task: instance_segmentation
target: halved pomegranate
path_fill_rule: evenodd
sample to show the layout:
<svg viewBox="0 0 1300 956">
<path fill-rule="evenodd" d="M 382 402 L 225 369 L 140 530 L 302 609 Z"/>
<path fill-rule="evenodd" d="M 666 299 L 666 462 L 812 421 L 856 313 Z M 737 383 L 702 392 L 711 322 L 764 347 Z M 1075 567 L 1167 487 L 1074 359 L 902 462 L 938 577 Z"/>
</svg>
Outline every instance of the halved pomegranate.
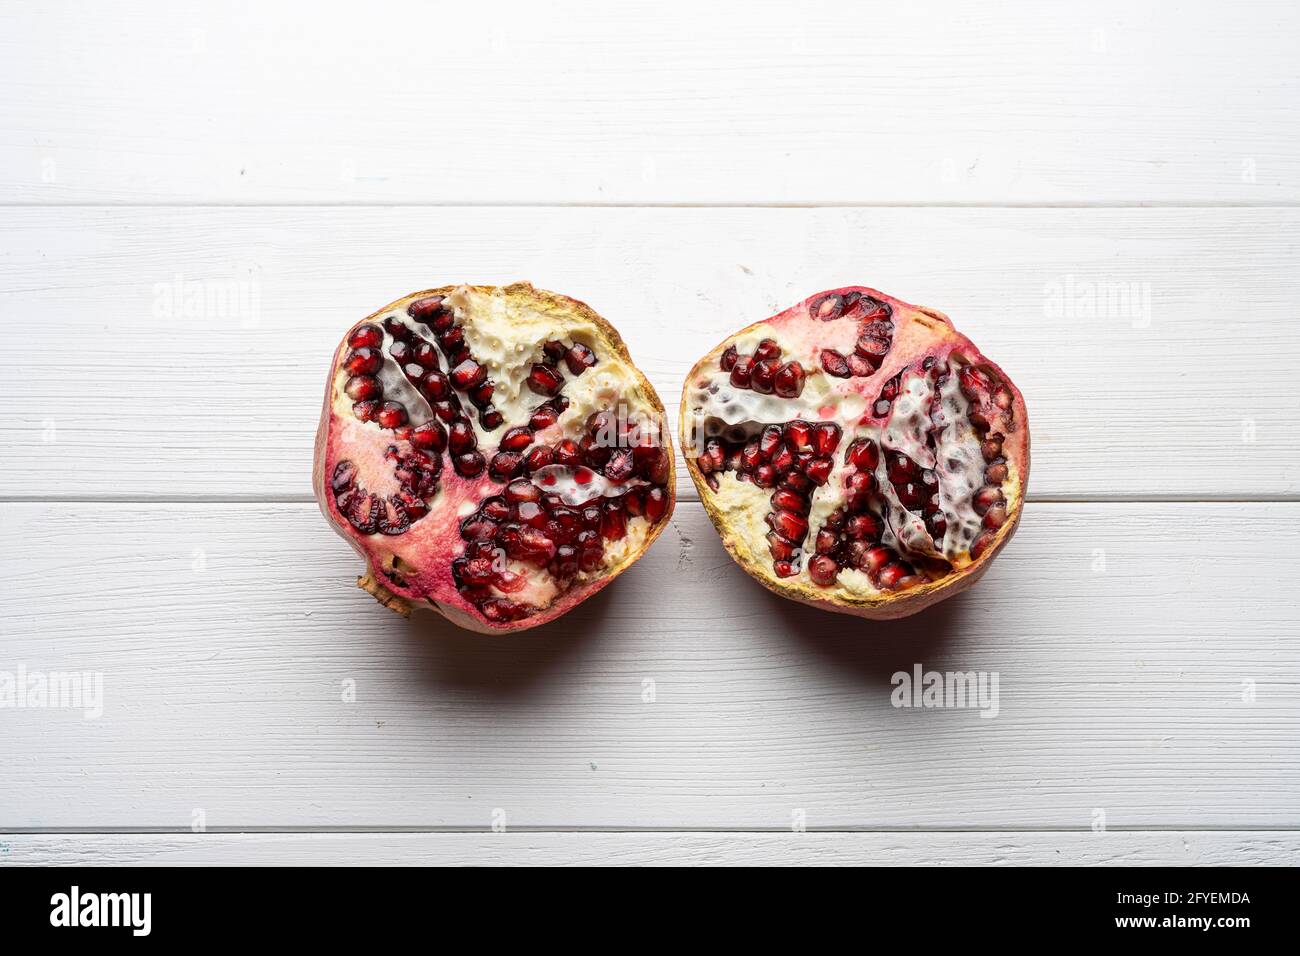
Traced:
<svg viewBox="0 0 1300 956">
<path fill-rule="evenodd" d="M 729 338 L 693 366 L 683 390 L 681 426 L 688 470 L 728 551 L 746 571 L 777 594 L 823 608 L 878 619 L 904 617 L 963 590 L 979 578 L 1018 526 L 1029 468 L 1029 436 L 1025 403 L 1017 387 L 939 312 L 909 304 L 862 286 L 820 293 Z"/>
<path fill-rule="evenodd" d="M 413 607 L 430 606 L 461 627 L 483 632 L 515 631 L 549 622 L 601 589 L 636 561 L 662 530 L 675 504 L 675 468 L 660 399 L 632 362 L 619 333 L 584 303 L 519 283 L 504 287 L 456 286 L 415 293 L 386 306 L 352 328 L 334 353 L 315 452 L 314 489 L 323 513 L 369 564 L 358 584 L 390 608 L 407 615 Z"/>
</svg>

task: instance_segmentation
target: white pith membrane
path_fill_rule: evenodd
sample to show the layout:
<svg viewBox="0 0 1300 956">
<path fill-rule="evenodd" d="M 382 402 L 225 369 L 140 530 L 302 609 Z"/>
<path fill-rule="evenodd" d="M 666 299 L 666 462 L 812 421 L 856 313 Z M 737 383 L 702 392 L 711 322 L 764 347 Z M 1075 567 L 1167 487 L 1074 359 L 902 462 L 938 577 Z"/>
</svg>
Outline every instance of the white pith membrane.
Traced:
<svg viewBox="0 0 1300 956">
<path fill-rule="evenodd" d="M 349 331 L 370 328 L 382 330 L 381 365 L 372 375 L 383 388 L 379 402 L 400 401 L 407 420 L 397 429 L 358 419 L 355 399 L 345 391 L 352 376 L 345 366 L 353 352 L 345 341 L 331 386 L 329 430 L 324 459 L 324 486 L 338 513 L 335 523 L 361 548 L 384 586 L 408 600 L 427 600 L 483 616 L 494 626 L 516 623 L 546 611 L 562 598 L 614 575 L 640 556 L 652 531 L 671 507 L 671 478 L 651 481 L 639 473 L 618 480 L 601 473 L 602 464 L 547 464 L 534 470 L 521 462 L 510 476 L 492 478 L 492 464 L 480 468 L 477 474 L 458 474 L 445 438 L 441 449 L 422 451 L 438 462 L 436 488 L 418 496 L 427 510 L 400 530 L 367 532 L 338 505 L 353 487 L 385 498 L 405 491 L 399 477 L 421 453 L 412 446 L 409 433 L 428 422 L 442 423 L 432 402 L 390 355 L 396 341 L 435 343 L 438 358 L 424 369 L 449 375 L 456 350 L 443 347 L 425 312 L 413 319 L 407 312 L 430 299 L 411 295 Z M 526 286 L 489 289 L 460 286 L 445 294 L 434 311 L 450 311 L 470 357 L 481 366 L 494 387 L 488 403 L 470 402 L 468 390 L 455 392 L 479 451 L 488 463 L 511 428 L 528 425 L 539 406 L 565 403 L 550 425 L 532 429 L 531 442 L 519 454 L 522 459 L 541 446 L 554 447 L 565 438 L 577 442 L 590 433 L 587 420 L 597 411 L 612 410 L 639 429 L 631 434 L 662 449 L 670 475 L 672 447 L 660 430 L 662 414 L 638 371 L 611 346 L 605 332 L 570 301 L 559 302 Z M 492 539 L 494 580 L 469 587 L 451 569 L 475 543 L 462 536 L 462 521 L 478 512 L 484 501 L 503 496 L 512 480 L 556 498 L 547 500 L 580 513 L 591 505 L 619 512 L 596 527 L 600 561 L 562 567 L 557 559 L 539 563 L 509 554 Z M 595 364 L 574 372 L 565 358 L 547 357 L 544 345 L 559 343 L 567 350 L 578 344 L 592 350 Z M 527 382 L 535 363 L 545 364 L 563 380 L 554 399 L 530 389 Z M 627 434 L 606 431 L 596 445 L 622 455 Z M 667 505 L 651 522 L 644 501 L 652 493 Z M 539 503 L 513 499 L 514 511 L 497 524 L 518 526 L 517 510 Z M 544 509 L 528 533 L 547 534 L 545 520 L 559 513 Z M 496 428 L 485 428 L 481 419 L 494 407 L 504 421 Z M 352 478 L 340 492 L 330 483 L 341 468 Z M 549 538 L 552 557 L 565 557 L 559 544 Z M 633 495 L 640 501 L 641 516 L 629 514 Z M 517 610 L 497 613 L 507 602 Z"/>
<path fill-rule="evenodd" d="M 904 579 L 905 588 L 940 580 L 973 564 L 972 545 L 979 556 L 994 533 L 984 521 L 989 496 L 1001 494 L 999 509 L 1018 508 L 1022 477 L 1013 458 L 985 458 L 981 433 L 971 419 L 972 401 L 963 391 L 959 370 L 964 366 L 984 367 L 985 360 L 973 349 L 927 333 L 939 325 L 926 315 L 921 331 L 907 329 L 909 350 L 916 360 L 906 364 L 889 349 L 878 371 L 846 378 L 825 373 L 818 357 L 824 348 L 850 353 L 859 330 L 849 318 L 813 322 L 809 314 L 823 296 L 802 305 L 749 328 L 726 342 L 697 365 L 683 395 L 683 440 L 686 457 L 698 466 L 708 438 L 723 439 L 729 462 L 724 470 L 699 469 L 705 480 L 699 487 L 716 514 L 715 519 L 742 563 L 771 581 L 803 585 L 830 601 L 875 599 L 896 589 L 879 586 L 866 571 L 850 566 L 838 567 L 831 583 L 818 583 L 808 573 L 818 535 L 832 513 L 845 507 L 851 496 L 844 480 L 857 469 L 846 461 L 846 451 L 859 439 L 871 440 L 879 449 L 870 511 L 881 523 L 877 542 L 891 550 L 916 573 Z M 784 426 L 796 420 L 834 423 L 842 428 L 828 481 L 809 490 L 808 528 L 793 575 L 778 574 L 770 545 L 773 486 L 763 487 L 735 468 L 735 453 L 771 425 Z M 808 373 L 798 397 L 780 397 L 733 384 L 731 372 L 723 367 L 728 355 L 752 355 L 764 339 L 776 342 L 782 361 L 797 360 Z M 943 530 L 932 536 L 919 506 L 905 507 L 889 474 L 890 452 L 900 452 L 916 463 L 916 474 L 933 473 L 934 486 L 927 486 L 926 497 L 936 491 Z M 897 376 L 897 394 L 882 417 L 877 411 L 877 395 Z M 912 313 L 899 302 L 892 316 L 896 346 Z M 996 462 L 1007 475 L 1000 483 L 986 478 L 986 468 Z M 980 372 L 1007 400 L 1012 396 L 989 371 Z M 1009 400 L 996 424 L 1015 426 Z M 975 412 L 988 422 L 989 402 L 983 400 Z M 985 499 L 980 509 L 974 503 L 982 488 Z"/>
</svg>

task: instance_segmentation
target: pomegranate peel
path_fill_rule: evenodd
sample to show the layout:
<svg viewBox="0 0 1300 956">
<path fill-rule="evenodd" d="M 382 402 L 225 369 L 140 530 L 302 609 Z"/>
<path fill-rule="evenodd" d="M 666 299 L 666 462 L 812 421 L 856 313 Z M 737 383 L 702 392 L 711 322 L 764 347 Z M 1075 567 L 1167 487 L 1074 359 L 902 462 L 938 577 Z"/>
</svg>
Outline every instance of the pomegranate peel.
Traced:
<svg viewBox="0 0 1300 956">
<path fill-rule="evenodd" d="M 357 585 L 398 614 L 426 606 L 469 630 L 495 634 L 535 627 L 558 617 L 604 587 L 636 561 L 664 529 L 675 503 L 675 468 L 661 401 L 633 362 L 618 332 L 584 303 L 518 282 L 504 287 L 459 285 L 417 292 L 391 303 L 350 328 L 333 355 L 316 443 L 312 486 L 324 516 L 368 564 Z"/>
<path fill-rule="evenodd" d="M 1024 398 L 1013 382 L 942 314 L 857 285 L 821 293 L 727 338 L 692 367 L 683 389 L 680 422 L 687 469 L 728 552 L 756 580 L 779 595 L 817 607 L 880 620 L 908 616 L 967 588 L 981 577 L 1018 527 L 1029 470 L 1029 430 Z"/>
</svg>

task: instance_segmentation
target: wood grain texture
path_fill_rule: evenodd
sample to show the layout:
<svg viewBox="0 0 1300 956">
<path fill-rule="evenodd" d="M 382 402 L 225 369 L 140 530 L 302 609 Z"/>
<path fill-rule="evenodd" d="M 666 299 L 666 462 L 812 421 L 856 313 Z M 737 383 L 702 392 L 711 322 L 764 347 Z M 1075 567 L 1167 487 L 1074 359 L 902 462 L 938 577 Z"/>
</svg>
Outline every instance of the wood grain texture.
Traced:
<svg viewBox="0 0 1300 956">
<path fill-rule="evenodd" d="M 396 833 L 0 834 L 0 865 L 25 866 L 135 865 L 172 866 L 300 865 L 308 866 L 383 865 L 580 866 L 1001 866 L 1103 865 L 1108 866 L 1294 866 L 1300 858 L 1300 835 L 1290 831 L 1111 831 L 1103 833 L 1047 832 L 730 833 L 726 832 Z"/>
<path fill-rule="evenodd" d="M 860 281 L 945 312 L 1017 380 L 1030 408 L 1034 463 L 1030 497 L 1043 499 L 1295 497 L 1300 491 L 1300 392 L 1292 386 L 1300 354 L 1300 329 L 1293 316 L 1300 285 L 1293 261 L 1300 244 L 1300 209 L 1203 210 L 595 209 L 10 209 L 0 225 L 0 301 L 11 320 L 0 362 L 0 443 L 6 451 L 0 494 L 9 497 L 306 499 L 312 444 L 329 357 L 346 327 L 401 294 L 446 282 L 530 280 L 589 302 L 618 327 L 675 418 L 683 377 L 694 360 L 731 332 L 823 289 Z M 1117 293 L 1089 298 L 1101 286 Z"/>
<path fill-rule="evenodd" d="M 1116 0 L 1062 8 L 1021 0 L 976 8 L 947 0 L 916 3 L 663 2 L 622 7 L 616 17 L 597 3 L 368 4 L 364 18 L 344 6 L 152 0 L 127 6 L 46 2 L 36 18 L 20 3 L 0 8 L 0 200 L 30 202 L 602 202 L 1296 202 L 1300 197 L 1300 143 L 1294 135 L 1300 9 L 1286 0 L 1251 3 L 1138 4 Z"/>
<path fill-rule="evenodd" d="M 403 621 L 351 586 L 359 564 L 311 505 L 26 503 L 2 505 L 4 670 L 102 672 L 103 716 L 89 721 L 76 709 L 0 708 L 7 758 L 0 784 L 0 828 L 188 829 L 197 809 L 211 828 L 385 827 L 488 828 L 499 808 L 511 827 L 788 829 L 797 810 L 810 828 L 1089 828 L 1098 809 L 1112 828 L 1293 828 L 1300 824 L 1300 665 L 1295 656 L 1293 584 L 1300 569 L 1300 504 L 1030 504 L 1018 535 L 978 588 L 906 621 L 883 625 L 814 611 L 770 596 L 731 564 L 697 502 L 680 506 L 672 527 L 629 574 L 562 620 L 509 640 L 458 632 L 429 615 Z M 985 720 L 974 710 L 892 708 L 891 675 L 917 663 L 933 669 L 998 673 L 999 716 Z"/>
</svg>

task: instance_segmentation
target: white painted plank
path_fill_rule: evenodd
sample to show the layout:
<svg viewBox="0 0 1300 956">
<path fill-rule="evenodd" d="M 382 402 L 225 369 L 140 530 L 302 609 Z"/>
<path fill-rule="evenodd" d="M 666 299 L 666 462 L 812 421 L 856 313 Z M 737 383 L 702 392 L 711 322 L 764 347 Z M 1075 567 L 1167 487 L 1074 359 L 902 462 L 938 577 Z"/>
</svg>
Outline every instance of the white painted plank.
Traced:
<svg viewBox="0 0 1300 956">
<path fill-rule="evenodd" d="M 504 282 L 524 278 L 588 301 L 618 326 L 675 418 L 682 380 L 693 361 L 731 332 L 821 289 L 861 281 L 946 312 L 1016 379 L 1028 398 L 1035 450 L 1031 495 L 1040 498 L 1185 497 L 1271 497 L 1300 495 L 1300 392 L 1292 384 L 1300 356 L 1295 251 L 1300 245 L 1300 209 L 1213 210 L 585 209 L 205 209 L 10 209 L 0 226 L 0 298 L 8 322 L 0 370 L 2 495 L 279 498 L 308 495 L 311 449 L 327 363 L 339 336 L 355 320 L 406 292 L 454 281 Z M 1090 300 L 1083 294 L 1100 286 L 1123 287 L 1133 298 Z"/>
<path fill-rule="evenodd" d="M 698 504 L 681 505 L 670 530 L 628 575 L 558 623 L 506 640 L 456 632 L 431 615 L 403 621 L 351 586 L 358 564 L 311 505 L 11 504 L 0 505 L 2 671 L 88 670 L 103 673 L 103 716 L 88 721 L 78 709 L 0 708 L 6 759 L 0 782 L 0 828 L 188 829 L 199 809 L 208 828 L 489 827 L 499 807 L 511 827 L 786 829 L 800 810 L 809 828 L 1089 828 L 1098 809 L 1110 828 L 1300 828 L 1300 665 L 1294 652 L 1300 504 L 1030 504 L 1016 539 L 976 589 L 919 616 L 889 625 L 822 613 L 771 597 L 731 564 Z M 913 667 L 998 673 L 999 716 L 984 720 L 975 710 L 893 709 L 890 675 Z M 344 681 L 355 681 L 356 701 L 343 701 Z"/>
<path fill-rule="evenodd" d="M 758 833 L 701 832 L 510 832 L 498 833 L 392 833 L 0 834 L 0 866 L 86 866 L 109 865 L 186 866 L 294 865 L 311 866 L 459 865 L 500 866 L 1049 866 L 1295 866 L 1300 860 L 1300 834 L 1293 831 L 923 832 Z"/>
<path fill-rule="evenodd" d="M 0 200 L 30 202 L 936 202 L 1294 202 L 1300 199 L 1300 143 L 1294 134 L 1300 9 L 1292 2 L 1143 4 L 1115 0 L 1065 7 L 1018 0 L 973 8 L 953 0 L 907 3 L 660 2 L 617 9 L 591 2 L 458 4 L 369 3 L 363 17 L 346 6 L 155 0 L 126 6 L 73 3 L 6 4 L 0 17 Z"/>
</svg>

